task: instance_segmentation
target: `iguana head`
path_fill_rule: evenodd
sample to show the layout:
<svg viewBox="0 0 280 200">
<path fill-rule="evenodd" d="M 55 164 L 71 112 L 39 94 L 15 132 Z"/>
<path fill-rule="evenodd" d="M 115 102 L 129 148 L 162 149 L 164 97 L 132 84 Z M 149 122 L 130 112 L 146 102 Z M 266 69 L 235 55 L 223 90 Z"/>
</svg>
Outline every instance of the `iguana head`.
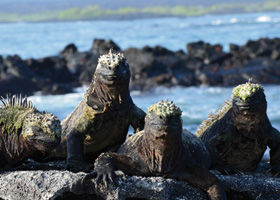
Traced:
<svg viewBox="0 0 280 200">
<path fill-rule="evenodd" d="M 129 66 L 126 61 L 126 59 L 122 53 L 117 53 L 119 54 L 113 53 L 111 49 L 108 54 L 100 56 L 94 77 L 94 78 L 99 80 L 102 84 L 109 85 L 116 85 L 129 82 L 130 76 L 130 71 Z"/>
<path fill-rule="evenodd" d="M 61 127 L 60 120 L 55 116 L 51 113 L 44 112 L 40 112 L 36 111 L 38 112 L 33 112 L 27 115 L 23 121 L 22 131 L 22 135 L 27 141 L 31 142 L 35 145 L 38 150 L 47 152 L 53 149 L 60 141 L 61 133 L 62 129 Z"/>
<path fill-rule="evenodd" d="M 253 138 L 258 137 L 254 134 L 260 132 L 263 126 L 268 120 L 266 112 L 267 108 L 267 103 L 263 87 L 258 84 L 249 83 L 239 85 L 233 89 L 232 101 L 233 119 L 234 123 L 238 130 L 244 134 L 248 137 Z"/>
<path fill-rule="evenodd" d="M 239 109 L 244 110 L 249 109 L 253 109 L 254 107 L 258 107 L 263 104 L 266 104 L 266 100 L 263 87 L 258 84 L 254 84 L 249 82 L 248 83 L 239 85 L 233 89 L 232 93 L 234 94 L 232 96 L 233 104 L 239 107 Z"/>
<path fill-rule="evenodd" d="M 0 122 L 2 129 L 10 134 L 16 134 L 23 138 L 26 144 L 30 144 L 33 148 L 34 147 L 38 150 L 45 152 L 52 150 L 55 146 L 59 144 L 60 140 L 61 132 L 61 127 L 59 119 L 50 113 L 44 112 L 39 112 L 32 103 L 32 102 L 27 100 L 26 96 L 23 100 L 21 96 L 16 95 L 12 96 L 7 94 L 7 101 L 2 96 L 1 100 L 3 104 L 0 110 Z"/>
<path fill-rule="evenodd" d="M 181 116 L 182 112 L 180 108 L 176 106 L 173 102 L 168 102 L 166 99 L 165 102 L 161 101 L 153 105 L 148 108 L 148 112 L 145 119 L 145 131 L 149 129 L 149 132 L 153 133 L 158 138 L 165 138 L 171 136 L 173 136 L 173 133 L 180 131 L 181 133 L 182 129 L 182 121 Z"/>
</svg>

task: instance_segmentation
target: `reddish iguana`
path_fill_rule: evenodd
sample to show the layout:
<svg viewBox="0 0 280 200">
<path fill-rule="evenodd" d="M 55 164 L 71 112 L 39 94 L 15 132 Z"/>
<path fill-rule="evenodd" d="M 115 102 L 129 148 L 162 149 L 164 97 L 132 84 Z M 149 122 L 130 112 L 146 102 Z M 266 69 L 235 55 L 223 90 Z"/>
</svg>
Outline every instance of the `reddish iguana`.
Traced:
<svg viewBox="0 0 280 200">
<path fill-rule="evenodd" d="M 26 97 L 23 100 L 21 94 L 20 96 L 14 95 L 13 97 L 7 95 L 7 102 L 2 96 L 1 100 L 3 104 L 0 108 L 0 166 L 7 164 L 14 166 L 20 164 L 24 160 L 28 158 L 34 158 L 34 156 L 40 157 L 45 156 L 58 145 L 60 141 L 61 129 L 60 121 L 53 114 L 44 112 L 39 112 L 33 105 L 31 101 L 28 101 Z"/>
<path fill-rule="evenodd" d="M 280 133 L 274 128 L 273 128 L 267 116 L 267 104 L 263 88 L 257 84 L 253 84 L 249 82 L 238 86 L 233 89 L 232 102 L 227 100 L 221 110 L 217 111 L 216 114 L 210 115 L 209 119 L 205 120 L 197 129 L 196 134 L 205 144 L 211 155 L 212 159 L 212 168 L 226 172 L 233 172 L 237 170 L 248 171 L 254 171 L 258 165 L 268 145 L 270 149 L 270 161 L 271 169 L 277 173 L 280 171 Z"/>
<path fill-rule="evenodd" d="M 135 131 L 136 132 L 143 129 L 144 125 L 145 112 L 143 111 L 134 104 L 131 98 L 129 90 L 130 72 L 129 66 L 123 54 L 120 53 L 116 54 L 110 51 L 109 54 L 100 56 L 94 77 L 94 81 L 89 86 L 81 101 L 77 107 L 66 119 L 62 121 L 62 148 L 65 143 L 67 144 L 67 168 L 73 171 L 88 170 L 89 165 L 84 162 L 85 156 L 92 161 L 102 152 L 110 150 L 117 150 L 121 144 L 125 141 L 129 126 L 132 125 Z M 60 153 L 58 148 L 55 154 L 57 155 Z"/>
<path fill-rule="evenodd" d="M 124 144 L 120 148 L 117 153 L 102 153 L 95 163 L 95 169 L 93 173 L 88 175 L 85 180 L 96 177 L 96 184 L 102 179 L 106 186 L 108 178 L 113 182 L 114 170 L 122 170 L 127 175 L 150 176 L 161 176 L 167 178 L 171 178 L 187 182 L 206 191 L 212 200 L 219 200 L 226 199 L 224 189 L 219 180 L 207 169 L 210 165 L 211 159 L 209 154 L 202 142 L 194 135 L 187 131 L 182 130 L 181 110 L 174 104 L 166 101 L 152 105 L 149 109 L 145 119 L 145 126 L 144 130 L 128 138 Z"/>
</svg>

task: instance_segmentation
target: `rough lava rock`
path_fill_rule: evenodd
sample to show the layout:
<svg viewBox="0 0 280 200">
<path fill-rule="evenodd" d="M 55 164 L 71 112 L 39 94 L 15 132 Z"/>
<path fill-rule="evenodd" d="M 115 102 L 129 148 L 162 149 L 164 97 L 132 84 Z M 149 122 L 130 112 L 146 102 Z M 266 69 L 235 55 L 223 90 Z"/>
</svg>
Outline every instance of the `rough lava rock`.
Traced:
<svg viewBox="0 0 280 200">
<path fill-rule="evenodd" d="M 86 173 L 82 172 L 76 173 L 64 170 L 65 165 L 65 161 L 54 161 L 56 162 L 42 163 L 33 162 L 18 167 L 15 169 L 5 168 L 6 171 L 0 171 L 0 199 L 9 200 L 13 200 L 24 199 L 28 200 L 39 199 L 46 200 L 93 199 L 105 199 L 110 200 L 117 199 L 121 200 L 130 199 L 142 199 L 165 200 L 173 199 L 190 200 L 205 200 L 209 197 L 203 191 L 186 183 L 170 179 L 166 179 L 161 177 L 151 177 L 127 176 L 124 178 L 117 177 L 113 183 L 108 183 L 107 189 L 103 183 L 99 183 L 95 188 L 94 180 L 84 180 Z M 256 199 L 273 200 L 279 199 L 280 191 L 280 178 L 274 178 L 262 173 L 268 168 L 268 164 L 263 162 L 258 169 L 261 168 L 260 170 L 254 173 L 250 173 L 234 175 L 216 175 L 226 187 L 227 196 L 229 200 L 252 200 Z"/>
</svg>

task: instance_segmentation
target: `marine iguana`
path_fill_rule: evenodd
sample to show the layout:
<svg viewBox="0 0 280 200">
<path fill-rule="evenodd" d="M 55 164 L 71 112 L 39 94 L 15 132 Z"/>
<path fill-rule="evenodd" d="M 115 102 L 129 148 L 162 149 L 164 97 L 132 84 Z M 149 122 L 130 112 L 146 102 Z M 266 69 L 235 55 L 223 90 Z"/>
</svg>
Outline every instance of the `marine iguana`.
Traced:
<svg viewBox="0 0 280 200">
<path fill-rule="evenodd" d="M 221 109 L 214 114 L 210 115 L 209 119 L 203 121 L 196 131 L 196 135 L 203 141 L 211 155 L 212 159 L 212 167 L 222 172 L 229 173 L 240 171 L 254 171 L 262 158 L 267 146 L 270 148 L 270 163 L 272 171 L 277 173 L 280 172 L 280 134 L 271 124 L 266 113 L 267 107 L 267 103 L 263 87 L 249 82 L 249 83 L 239 85 L 233 89 L 232 101 L 227 100 Z"/>
<path fill-rule="evenodd" d="M 73 171 L 89 170 L 89 166 L 85 161 L 85 155 L 89 160 L 93 161 L 98 157 L 100 153 L 110 150 L 117 150 L 121 144 L 125 141 L 128 130 L 131 124 L 135 132 L 143 129 L 144 125 L 145 112 L 136 106 L 133 102 L 129 92 L 130 70 L 126 59 L 122 53 L 115 54 L 110 50 L 109 54 L 100 56 L 94 76 L 94 80 L 89 86 L 84 95 L 82 100 L 77 107 L 66 119 L 62 121 L 62 146 L 67 143 L 67 168 Z M 58 155 L 60 150 L 58 149 L 54 154 Z"/>
<path fill-rule="evenodd" d="M 2 104 L 0 108 L 0 166 L 4 166 L 6 164 L 13 166 L 19 165 L 23 161 L 28 158 L 41 158 L 45 156 L 60 143 L 61 127 L 59 119 L 51 113 L 39 112 L 28 98 L 26 96 L 23 100 L 22 95 L 7 95 L 7 100 L 1 97 Z"/>
<path fill-rule="evenodd" d="M 95 168 L 94 172 L 85 177 L 85 181 L 95 177 L 96 184 L 102 179 L 106 186 L 109 178 L 113 183 L 114 171 L 119 169 L 127 175 L 148 176 L 161 176 L 167 178 L 171 178 L 187 182 L 206 191 L 212 200 L 218 200 L 226 199 L 224 189 L 219 180 L 207 169 L 210 165 L 211 159 L 209 154 L 202 142 L 194 135 L 186 130 L 182 131 L 182 122 L 181 115 L 182 111 L 172 102 L 162 101 L 151 106 L 148 110 L 145 120 L 145 125 L 144 130 L 139 132 L 128 138 L 124 144 L 120 148 L 117 153 L 106 152 L 101 154 L 95 162 Z"/>
</svg>

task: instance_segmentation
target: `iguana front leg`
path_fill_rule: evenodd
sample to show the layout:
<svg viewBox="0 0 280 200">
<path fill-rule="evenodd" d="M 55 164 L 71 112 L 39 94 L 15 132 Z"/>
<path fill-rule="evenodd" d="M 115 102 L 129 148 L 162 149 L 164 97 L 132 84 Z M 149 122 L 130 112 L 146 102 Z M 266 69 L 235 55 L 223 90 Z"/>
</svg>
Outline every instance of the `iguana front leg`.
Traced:
<svg viewBox="0 0 280 200">
<path fill-rule="evenodd" d="M 270 149 L 270 163 L 272 172 L 277 175 L 280 176 L 280 134 L 278 130 L 274 128 L 272 128 L 272 138 L 269 140 L 268 145 Z"/>
<path fill-rule="evenodd" d="M 85 163 L 84 159 L 84 155 L 83 144 L 84 136 L 79 132 L 75 130 L 72 130 L 67 136 L 67 164 L 66 169 L 77 172 L 80 171 L 88 171 L 90 167 L 89 164 Z"/>
<path fill-rule="evenodd" d="M 134 106 L 132 110 L 132 115 L 130 123 L 132 126 L 134 130 L 134 133 L 138 132 L 144 129 L 145 122 L 145 118 L 146 114 L 143 110 L 139 108 L 135 105 Z"/>
<path fill-rule="evenodd" d="M 148 169 L 144 167 L 139 167 L 140 164 L 136 161 L 129 157 L 125 155 L 114 153 L 102 153 L 96 160 L 94 165 L 95 167 L 94 172 L 88 175 L 84 178 L 84 181 L 89 179 L 96 178 L 94 183 L 98 184 L 102 180 L 106 187 L 109 179 L 112 183 L 115 176 L 115 171 L 119 170 L 124 172 L 120 174 L 133 175 L 147 175 Z"/>
<path fill-rule="evenodd" d="M 224 133 L 217 133 L 217 135 L 213 136 L 206 144 L 207 149 L 209 152 L 211 156 L 212 163 L 211 164 L 211 168 L 220 172 L 224 172 L 223 171 L 228 169 L 224 163 L 220 155 L 224 153 L 228 150 L 230 143 L 229 145 L 228 141 L 224 135 L 226 134 Z"/>
<path fill-rule="evenodd" d="M 200 165 L 192 164 L 188 161 L 189 162 L 184 162 L 189 164 L 184 168 L 183 169 L 184 172 L 180 171 L 175 172 L 175 173 L 170 175 L 170 178 L 172 178 L 190 183 L 192 185 L 202 189 L 207 192 L 211 200 L 225 200 L 227 199 L 224 187 L 216 176 L 212 174 L 209 170 Z"/>
</svg>

